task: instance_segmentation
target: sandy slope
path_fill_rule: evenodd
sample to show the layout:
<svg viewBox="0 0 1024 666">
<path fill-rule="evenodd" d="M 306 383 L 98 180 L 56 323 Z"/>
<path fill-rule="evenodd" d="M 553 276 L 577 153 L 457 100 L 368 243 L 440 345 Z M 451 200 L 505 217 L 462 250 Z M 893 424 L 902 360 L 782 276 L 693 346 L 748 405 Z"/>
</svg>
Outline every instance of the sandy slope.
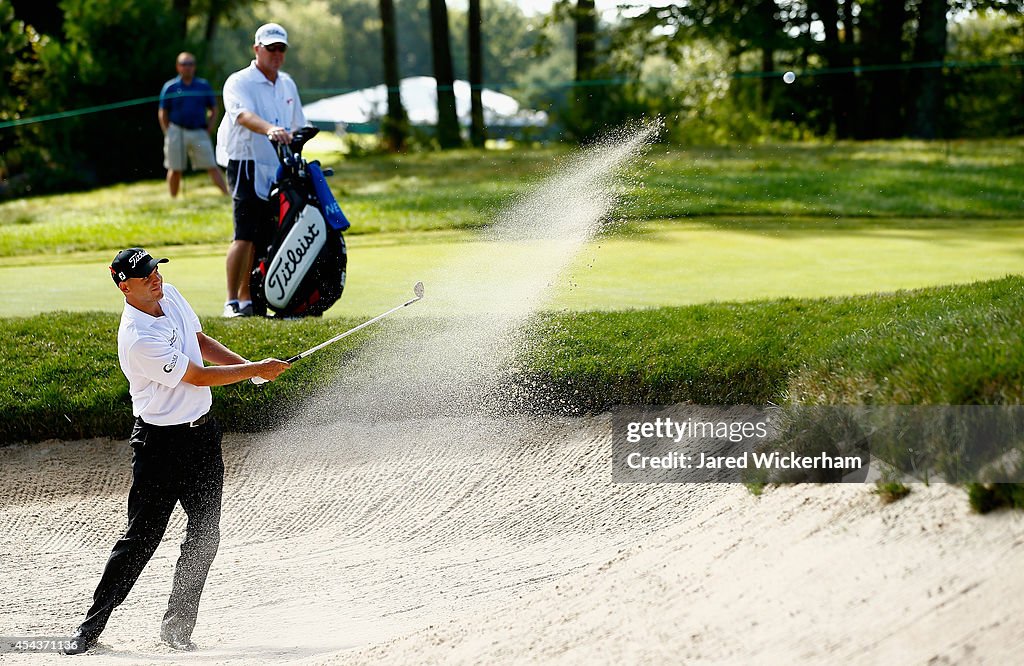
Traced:
<svg viewBox="0 0 1024 666">
<path fill-rule="evenodd" d="M 865 486 L 806 486 L 774 490 L 757 499 L 740 487 L 721 485 L 612 485 L 607 422 L 600 418 L 545 422 L 484 420 L 470 425 L 441 419 L 385 424 L 340 423 L 319 432 L 286 431 L 253 437 L 229 436 L 225 442 L 227 470 L 222 546 L 208 583 L 195 639 L 203 648 L 198 654 L 176 655 L 158 643 L 157 632 L 183 527 L 182 515 L 176 513 L 167 537 L 125 604 L 115 613 L 90 663 L 379 663 L 560 661 L 578 663 L 711 661 L 818 662 L 839 658 L 864 664 L 881 660 L 1007 663 L 1023 647 L 1024 519 L 1018 514 L 970 515 L 962 491 L 947 487 L 917 488 L 908 500 L 883 508 Z M 109 549 L 123 528 L 130 453 L 125 443 L 93 440 L 0 449 L 0 634 L 59 635 L 74 626 L 83 614 Z M 7 660 L 22 663 L 54 663 L 58 656 L 35 655 Z"/>
<path fill-rule="evenodd" d="M 903 503 L 882 508 L 864 486 L 803 486 L 772 491 L 756 500 L 737 487 L 698 515 L 683 520 L 605 560 L 474 617 L 455 619 L 385 644 L 316 659 L 310 663 L 366 664 L 373 663 L 906 663 L 911 664 L 1018 663 L 1024 644 L 1024 572 L 1024 518 L 1008 513 L 985 518 L 967 514 L 963 492 L 948 486 L 920 487 Z"/>
</svg>

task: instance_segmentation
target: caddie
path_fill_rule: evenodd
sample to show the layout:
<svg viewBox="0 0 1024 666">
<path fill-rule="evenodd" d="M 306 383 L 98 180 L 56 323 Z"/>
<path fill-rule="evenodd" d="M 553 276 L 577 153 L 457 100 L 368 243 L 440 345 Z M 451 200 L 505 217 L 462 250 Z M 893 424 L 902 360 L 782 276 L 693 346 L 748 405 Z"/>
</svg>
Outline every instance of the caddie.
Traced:
<svg viewBox="0 0 1024 666">
<path fill-rule="evenodd" d="M 273 142 L 290 144 L 293 132 L 307 125 L 297 87 L 293 79 L 282 70 L 289 44 L 287 31 L 278 23 L 268 23 L 259 27 L 254 35 L 253 58 L 249 66 L 230 75 L 223 86 L 225 113 L 217 133 L 217 161 L 226 167 L 233 207 L 234 237 L 226 256 L 227 294 L 223 317 L 253 316 L 249 279 L 255 260 L 271 241 L 278 208 L 269 195 L 279 164 Z"/>
<path fill-rule="evenodd" d="M 211 414 L 212 398 L 210 386 L 226 385 L 258 377 L 273 381 L 290 365 L 274 358 L 252 363 L 204 333 L 197 315 L 176 288 L 164 282 L 157 266 L 169 259 L 155 259 L 141 247 L 120 251 L 109 266 L 113 280 L 124 296 L 125 304 L 118 333 L 118 354 L 121 368 L 128 381 L 135 420 L 130 439 L 132 450 L 132 483 L 127 502 L 128 528 L 114 546 L 93 597 L 93 603 L 66 653 L 81 654 L 95 645 L 113 610 L 124 600 L 161 541 L 175 505 L 180 502 L 187 517 L 186 533 L 176 565 L 171 592 L 159 637 L 173 649 L 191 651 L 196 647 L 191 638 L 206 577 L 218 549 L 224 467 L 221 450 L 222 431 Z"/>
</svg>

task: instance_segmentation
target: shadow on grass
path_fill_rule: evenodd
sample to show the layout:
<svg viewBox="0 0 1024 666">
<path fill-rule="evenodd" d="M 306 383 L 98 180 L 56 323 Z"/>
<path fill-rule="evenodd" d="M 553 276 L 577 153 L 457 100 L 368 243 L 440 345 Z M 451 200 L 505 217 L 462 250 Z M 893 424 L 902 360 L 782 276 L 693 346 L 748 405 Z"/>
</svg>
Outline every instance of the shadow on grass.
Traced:
<svg viewBox="0 0 1024 666">
<path fill-rule="evenodd" d="M 913 218 L 885 217 L 845 217 L 734 215 L 702 215 L 688 218 L 649 220 L 625 220 L 609 223 L 602 232 L 604 236 L 625 239 L 673 241 L 665 232 L 680 230 L 716 230 L 787 239 L 805 239 L 809 237 L 836 234 L 856 236 L 874 236 L 887 239 L 924 240 L 931 242 L 953 242 L 974 241 L 989 234 L 994 239 L 1008 244 L 1018 236 L 1024 241 L 1024 217 L 1013 219 Z"/>
</svg>

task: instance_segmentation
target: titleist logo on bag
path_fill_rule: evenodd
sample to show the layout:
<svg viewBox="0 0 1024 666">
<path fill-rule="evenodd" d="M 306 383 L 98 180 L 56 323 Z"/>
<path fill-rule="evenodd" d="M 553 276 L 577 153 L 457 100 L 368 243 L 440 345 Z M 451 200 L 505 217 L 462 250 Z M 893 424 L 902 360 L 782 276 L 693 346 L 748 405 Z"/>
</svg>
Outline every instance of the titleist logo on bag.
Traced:
<svg viewBox="0 0 1024 666">
<path fill-rule="evenodd" d="M 326 223 L 318 209 L 308 205 L 300 213 L 297 220 L 271 261 L 266 280 L 266 301 L 276 309 L 284 308 L 292 298 L 326 242 Z"/>
</svg>

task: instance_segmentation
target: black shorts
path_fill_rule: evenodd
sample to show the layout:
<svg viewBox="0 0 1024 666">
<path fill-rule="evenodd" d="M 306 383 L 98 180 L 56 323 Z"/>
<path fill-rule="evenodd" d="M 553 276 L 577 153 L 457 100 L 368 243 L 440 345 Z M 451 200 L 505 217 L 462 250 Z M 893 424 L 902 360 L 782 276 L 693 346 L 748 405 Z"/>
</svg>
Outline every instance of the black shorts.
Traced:
<svg viewBox="0 0 1024 666">
<path fill-rule="evenodd" d="M 255 166 L 252 160 L 228 160 L 227 177 L 229 188 L 232 194 L 234 225 L 234 240 L 254 242 L 259 246 L 269 243 L 277 218 L 277 207 L 274 202 L 262 199 L 255 194 L 254 179 Z"/>
</svg>

